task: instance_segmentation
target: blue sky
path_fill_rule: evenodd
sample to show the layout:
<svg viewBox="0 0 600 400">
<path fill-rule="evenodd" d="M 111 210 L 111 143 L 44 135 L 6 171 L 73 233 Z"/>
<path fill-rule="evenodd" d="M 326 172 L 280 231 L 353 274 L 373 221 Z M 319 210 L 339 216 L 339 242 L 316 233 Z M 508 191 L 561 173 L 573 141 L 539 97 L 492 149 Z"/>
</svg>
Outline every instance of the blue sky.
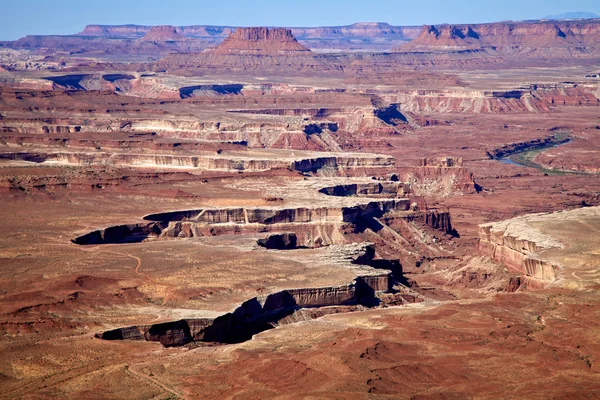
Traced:
<svg viewBox="0 0 600 400">
<path fill-rule="evenodd" d="M 0 25 L 0 40 L 13 40 L 28 34 L 72 34 L 80 31 L 88 24 L 126 24 L 159 25 L 163 24 L 178 25 L 287 26 L 302 26 L 345 25 L 360 21 L 387 22 L 396 25 L 416 25 L 446 23 L 470 23 L 509 20 L 538 19 L 547 15 L 575 11 L 582 11 L 600 13 L 600 0 L 484 0 L 476 1 L 420 0 L 212 0 L 172 0 L 168 1 L 150 0 L 0 0 L 0 9 L 3 21 Z"/>
</svg>

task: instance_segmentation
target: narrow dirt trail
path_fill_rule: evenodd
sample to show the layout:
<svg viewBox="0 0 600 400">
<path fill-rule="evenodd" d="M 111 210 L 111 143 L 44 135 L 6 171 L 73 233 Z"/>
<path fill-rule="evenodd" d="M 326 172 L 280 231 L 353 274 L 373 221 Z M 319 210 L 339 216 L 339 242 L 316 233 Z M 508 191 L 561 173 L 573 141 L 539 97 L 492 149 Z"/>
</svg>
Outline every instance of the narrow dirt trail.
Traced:
<svg viewBox="0 0 600 400">
<path fill-rule="evenodd" d="M 184 395 L 170 388 L 156 379 L 149 376 L 133 369 L 133 368 L 129 367 L 125 370 L 133 375 L 141 379 L 149 382 L 157 386 L 164 391 L 169 393 L 177 398 L 185 399 Z"/>
<path fill-rule="evenodd" d="M 123 253 L 115 251 L 103 249 L 101 249 L 102 246 L 98 245 L 100 246 L 95 246 L 87 249 L 81 248 L 80 249 L 81 251 L 94 253 L 99 252 L 103 252 L 113 254 L 131 258 L 135 260 L 136 260 L 136 267 L 134 268 L 134 272 L 139 275 L 142 262 L 140 258 L 136 256 L 127 253 Z"/>
<path fill-rule="evenodd" d="M 138 274 L 140 273 L 140 269 L 142 262 L 140 258 L 136 256 L 130 254 L 117 252 L 116 251 L 108 250 L 100 250 L 103 252 L 109 253 L 117 255 L 125 256 L 133 259 L 136 260 L 136 266 L 134 270 L 135 273 Z"/>
</svg>

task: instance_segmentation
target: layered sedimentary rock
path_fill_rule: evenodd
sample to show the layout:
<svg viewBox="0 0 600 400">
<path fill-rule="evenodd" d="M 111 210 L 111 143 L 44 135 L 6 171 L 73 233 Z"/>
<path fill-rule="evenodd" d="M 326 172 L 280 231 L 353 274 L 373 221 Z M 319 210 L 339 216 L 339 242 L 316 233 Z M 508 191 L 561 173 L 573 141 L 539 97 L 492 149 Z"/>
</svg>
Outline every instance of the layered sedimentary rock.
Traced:
<svg viewBox="0 0 600 400">
<path fill-rule="evenodd" d="M 97 334 L 99 338 L 107 340 L 142 340 L 159 342 L 165 346 L 180 346 L 193 341 L 221 343 L 238 343 L 249 339 L 255 334 L 275 327 L 279 321 L 304 308 L 330 307 L 360 305 L 371 306 L 379 302 L 378 295 L 389 292 L 392 288 L 393 281 L 392 272 L 384 269 L 380 270 L 369 269 L 368 273 L 361 272 L 351 283 L 337 286 L 289 289 L 250 299 L 244 302 L 233 311 L 214 318 L 193 318 L 155 324 L 134 326 L 112 330 Z M 352 268 L 352 264 L 367 266 L 373 264 L 379 269 L 383 263 L 373 259 L 375 252 L 372 244 L 354 244 L 339 247 L 337 251 L 347 265 L 340 267 Z M 338 309 L 338 312 L 351 311 L 351 309 Z"/>
<path fill-rule="evenodd" d="M 348 26 L 286 29 L 282 35 L 276 34 L 278 46 L 249 45 L 260 35 L 235 33 L 265 28 L 237 28 L 222 26 L 198 26 L 172 27 L 170 32 L 159 34 L 157 40 L 141 40 L 156 27 L 131 25 L 113 26 L 89 25 L 79 35 L 53 36 L 31 35 L 13 42 L 2 42 L 1 46 L 15 48 L 56 49 L 83 54 L 121 54 L 159 56 L 169 53 L 199 52 L 223 44 L 221 55 L 262 54 L 277 55 L 299 53 L 306 53 L 306 47 L 326 51 L 368 50 L 373 51 L 387 51 L 395 47 L 399 54 L 373 54 L 315 57 L 250 60 L 223 58 L 214 53 L 212 57 L 169 57 L 158 68 L 193 67 L 212 70 L 220 67 L 235 71 L 234 66 L 244 63 L 246 69 L 284 68 L 289 71 L 307 72 L 312 69 L 332 73 L 346 71 L 364 72 L 364 67 L 370 65 L 370 70 L 380 70 L 382 66 L 415 65 L 444 65 L 453 66 L 509 62 L 531 58 L 569 61 L 573 58 L 593 58 L 599 55 L 598 37 L 600 29 L 598 20 L 576 21 L 501 22 L 487 24 L 426 26 L 422 27 L 397 27 L 382 23 L 359 23 Z M 252 39 L 241 44 L 234 35 L 240 35 L 238 39 Z M 289 35 L 295 35 L 299 42 L 294 39 Z"/>
<path fill-rule="evenodd" d="M 360 22 L 348 26 L 328 27 L 304 28 L 291 28 L 293 33 L 301 43 L 312 49 L 337 50 L 388 50 L 398 44 L 412 40 L 419 34 L 419 27 L 405 27 L 393 26 L 387 23 L 365 22 Z"/>
<path fill-rule="evenodd" d="M 420 159 L 420 167 L 400 167 L 398 174 L 402 182 L 406 182 L 412 194 L 418 196 L 428 196 L 433 195 L 443 197 L 448 197 L 462 193 L 473 193 L 480 189 L 475 182 L 473 174 L 463 167 L 461 158 L 443 157 L 429 158 Z"/>
<path fill-rule="evenodd" d="M 492 49 L 504 55 L 510 56 L 517 53 L 527 57 L 551 58 L 583 57 L 596 54 L 600 51 L 597 40 L 600 36 L 600 23 L 595 20 L 590 21 L 551 21 L 529 22 L 504 22 L 487 24 L 424 26 L 419 36 L 411 43 L 400 46 L 398 50 L 407 51 L 437 51 L 483 49 Z"/>
<path fill-rule="evenodd" d="M 396 160 L 390 156 L 367 154 L 337 153 L 306 153 L 305 156 L 286 153 L 282 153 L 278 158 L 269 157 L 270 154 L 250 153 L 214 154 L 185 155 L 130 153 L 116 152 L 112 153 L 102 152 L 72 152 L 32 150 L 27 152 L 12 151 L 0 153 L 2 159 L 43 162 L 67 165 L 100 165 L 171 168 L 182 168 L 217 171 L 264 171 L 272 169 L 288 169 L 305 173 L 313 173 L 334 176 L 350 176 L 376 170 L 382 172 L 392 169 Z"/>
<path fill-rule="evenodd" d="M 283 28 L 270 28 L 258 27 L 256 28 L 239 28 L 227 38 L 215 49 L 213 53 L 218 55 L 231 54 L 270 55 L 278 55 L 300 53 L 308 53 L 310 50 L 298 43 L 291 31 L 291 30 Z"/>
<path fill-rule="evenodd" d="M 429 48 L 444 49 L 466 49 L 474 46 L 481 37 L 469 26 L 462 26 L 462 27 L 446 25 L 438 27 L 432 26 L 424 26 L 419 36 L 408 45 L 402 47 L 405 49 L 425 49 Z"/>
<path fill-rule="evenodd" d="M 481 91 L 465 89 L 453 90 L 425 90 L 399 91 L 397 98 L 403 111 L 416 113 L 431 112 L 466 113 L 510 113 L 549 112 L 557 106 L 596 106 L 600 105 L 600 99 L 598 95 L 598 85 L 591 83 L 561 83 L 559 84 L 533 84 L 528 87 L 519 87 L 512 90 L 502 91 Z"/>
<path fill-rule="evenodd" d="M 600 239 L 598 235 L 600 228 L 600 207 L 585 207 L 583 208 L 560 212 L 525 215 L 504 221 L 479 225 L 479 252 L 505 265 L 510 272 L 521 274 L 547 283 L 572 288 L 597 288 L 600 268 L 599 256 L 600 252 Z"/>
<path fill-rule="evenodd" d="M 433 209 L 429 210 L 424 210 L 420 211 L 418 210 L 406 213 L 394 214 L 387 216 L 381 220 L 387 224 L 392 219 L 401 219 L 410 222 L 417 222 L 424 226 L 440 231 L 448 235 L 455 236 L 457 233 L 452 225 L 450 212 L 447 210 L 440 210 Z"/>
<path fill-rule="evenodd" d="M 479 251 L 497 261 L 505 264 L 509 270 L 542 280 L 553 281 L 557 278 L 558 267 L 540 257 L 538 253 L 546 249 L 563 247 L 563 245 L 551 236 L 543 234 L 530 227 L 528 221 L 530 217 L 526 216 L 502 222 L 480 225 L 479 236 Z"/>
<path fill-rule="evenodd" d="M 188 210 L 148 215 L 144 219 L 156 222 L 116 226 L 92 232 L 74 239 L 75 243 L 84 245 L 133 242 L 151 239 L 186 238 L 232 232 L 243 229 L 253 233 L 273 229 L 283 231 L 295 225 L 299 226 L 308 236 L 303 235 L 297 242 L 303 246 L 325 245 L 332 244 L 323 230 L 316 228 L 351 223 L 362 223 L 370 219 L 380 217 L 390 212 L 408 210 L 410 206 L 410 199 L 392 199 L 390 200 L 370 201 L 348 207 L 292 208 L 229 208 Z M 321 237 L 315 244 L 316 236 Z"/>
<path fill-rule="evenodd" d="M 154 27 L 145 35 L 139 39 L 142 42 L 154 42 L 161 43 L 159 42 L 179 41 L 183 41 L 187 39 L 179 33 L 175 27 L 166 25 L 164 26 L 160 26 Z"/>
</svg>

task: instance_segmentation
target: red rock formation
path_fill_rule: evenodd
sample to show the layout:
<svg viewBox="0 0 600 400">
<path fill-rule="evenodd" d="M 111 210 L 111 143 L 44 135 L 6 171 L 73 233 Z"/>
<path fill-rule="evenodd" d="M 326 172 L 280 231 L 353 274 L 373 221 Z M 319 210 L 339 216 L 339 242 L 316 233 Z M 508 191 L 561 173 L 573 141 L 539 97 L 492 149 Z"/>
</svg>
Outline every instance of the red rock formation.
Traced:
<svg viewBox="0 0 600 400">
<path fill-rule="evenodd" d="M 256 28 L 239 28 L 233 33 L 220 45 L 214 50 L 214 54 L 224 55 L 225 54 L 242 54 L 273 55 L 303 53 L 311 52 L 310 50 L 298 43 L 290 30 L 282 28 Z"/>
<path fill-rule="evenodd" d="M 183 41 L 187 39 L 179 33 L 175 27 L 166 25 L 164 26 L 158 26 L 153 28 L 143 37 L 139 40 L 142 42 L 151 42 L 162 43 L 172 41 Z"/>
<path fill-rule="evenodd" d="M 428 26 L 423 27 L 420 35 L 411 43 L 400 46 L 397 50 L 408 51 L 446 50 L 486 48 L 495 50 L 505 54 L 524 53 L 533 57 L 549 56 L 562 58 L 598 52 L 598 43 L 600 36 L 600 24 L 596 21 L 558 21 L 548 22 L 521 22 L 497 23 L 470 25 L 456 25 Z"/>
<path fill-rule="evenodd" d="M 479 36 L 470 26 L 462 26 L 462 27 L 447 25 L 441 26 L 438 28 L 432 25 L 423 27 L 419 36 L 407 46 L 404 48 L 412 48 L 417 49 L 430 47 L 447 49 L 466 48 L 478 46 Z"/>
</svg>

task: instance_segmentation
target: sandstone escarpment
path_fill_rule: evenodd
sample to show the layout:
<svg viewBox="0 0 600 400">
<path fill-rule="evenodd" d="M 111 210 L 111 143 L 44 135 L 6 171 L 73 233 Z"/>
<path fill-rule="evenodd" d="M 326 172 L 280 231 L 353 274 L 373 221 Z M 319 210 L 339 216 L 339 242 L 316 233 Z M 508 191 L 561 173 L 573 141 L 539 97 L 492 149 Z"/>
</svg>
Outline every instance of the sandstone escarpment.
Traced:
<svg viewBox="0 0 600 400">
<path fill-rule="evenodd" d="M 181 346 L 191 342 L 204 342 L 225 344 L 243 342 L 251 339 L 254 334 L 276 327 L 279 321 L 304 308 L 348 306 L 370 301 L 375 297 L 368 293 L 374 294 L 378 283 L 377 279 L 361 280 L 357 279 L 353 284 L 335 287 L 291 289 L 279 292 L 260 298 L 254 298 L 245 302 L 233 312 L 225 314 L 214 319 L 203 318 L 197 319 L 188 319 L 149 325 L 134 326 L 107 331 L 97 335 L 98 338 L 106 340 L 141 340 L 159 342 L 166 347 Z M 368 285 L 375 283 L 375 289 Z"/>
<path fill-rule="evenodd" d="M 464 49 L 472 47 L 477 47 L 477 43 L 480 38 L 478 34 L 469 26 L 462 26 L 462 27 L 446 25 L 438 27 L 432 25 L 423 27 L 419 36 L 408 45 L 403 46 L 403 49 L 420 50 L 432 48 L 437 49 Z"/>
<path fill-rule="evenodd" d="M 75 243 L 84 245 L 135 242 L 154 239 L 186 238 L 244 231 L 249 232 L 263 232 L 267 230 L 285 231 L 296 224 L 303 233 L 298 243 L 304 246 L 325 245 L 332 244 L 335 239 L 335 232 L 328 233 L 323 227 L 333 228 L 346 223 L 361 223 L 366 220 L 379 217 L 392 211 L 409 209 L 410 203 L 409 199 L 395 199 L 391 200 L 371 201 L 349 207 L 293 208 L 232 208 L 189 210 L 148 215 L 144 219 L 156 222 L 116 226 L 92 232 L 74 239 Z M 315 244 L 316 237 L 320 238 Z"/>
<path fill-rule="evenodd" d="M 142 42 L 155 42 L 157 43 L 173 41 L 183 41 L 187 40 L 184 36 L 179 33 L 175 27 L 166 25 L 162 26 L 153 27 L 148 33 L 138 40 Z"/>
<path fill-rule="evenodd" d="M 356 264 L 369 267 L 372 263 L 379 270 L 371 269 L 366 273 L 362 270 L 351 283 L 337 286 L 289 289 L 250 299 L 244 302 L 233 311 L 214 318 L 192 318 L 149 325 L 141 325 L 111 330 L 95 335 L 99 338 L 106 340 L 142 340 L 159 342 L 166 347 L 183 345 L 190 342 L 237 343 L 251 339 L 253 335 L 275 327 L 280 323 L 293 322 L 294 318 L 286 318 L 302 309 L 321 308 L 332 308 L 331 312 L 344 312 L 356 310 L 356 306 L 371 306 L 379 304 L 378 296 L 391 291 L 393 283 L 392 271 L 380 269 L 385 263 L 373 259 L 375 252 L 372 244 L 356 244 L 339 247 L 338 252 L 348 265 Z M 396 272 L 401 274 L 401 270 Z"/>
<path fill-rule="evenodd" d="M 403 111 L 415 113 L 430 112 L 455 113 L 515 113 L 548 112 L 552 110 L 557 106 L 600 106 L 600 99 L 597 94 L 598 86 L 593 84 L 560 83 L 556 84 L 533 84 L 526 87 L 518 87 L 512 90 L 502 91 L 482 91 L 466 89 L 398 91 L 397 100 L 401 105 Z"/>
<path fill-rule="evenodd" d="M 505 264 L 508 269 L 542 280 L 553 281 L 552 285 L 574 289 L 594 291 L 598 284 L 600 265 L 598 257 L 600 243 L 598 233 L 600 229 L 600 207 L 585 207 L 561 212 L 526 215 L 497 223 L 488 224 L 480 226 L 480 252 Z"/>
<path fill-rule="evenodd" d="M 469 193 L 474 193 L 481 189 L 475 182 L 473 174 L 463 167 L 461 158 L 441 157 L 436 158 L 427 158 L 420 160 L 420 167 L 403 167 L 399 168 L 398 174 L 402 182 L 406 182 L 411 193 L 416 196 L 432 196 L 447 197 Z"/>
<path fill-rule="evenodd" d="M 185 155 L 115 152 L 92 151 L 86 152 L 34 149 L 24 152 L 11 150 L 13 151 L 1 153 L 1 157 L 5 159 L 64 165 L 100 165 L 123 166 L 142 168 L 148 167 L 163 168 L 208 170 L 213 171 L 266 171 L 272 169 L 288 169 L 299 172 L 330 176 L 363 176 L 376 171 L 384 174 L 394 168 L 395 158 L 388 156 L 369 154 L 335 153 L 319 153 L 309 152 L 302 154 L 281 153 L 278 158 L 271 157 L 271 152 L 263 155 L 259 152 L 248 153 L 242 152 L 223 153 L 219 154 L 198 151 L 199 155 Z"/>
<path fill-rule="evenodd" d="M 429 210 L 423 210 L 410 212 L 408 213 L 393 214 L 388 218 L 395 218 L 402 219 L 408 222 L 417 222 L 422 225 L 442 232 L 447 235 L 456 236 L 457 234 L 456 230 L 453 228 L 451 220 L 451 213 L 447 210 L 441 210 L 431 209 Z M 382 221 L 386 221 L 387 216 Z"/>
<path fill-rule="evenodd" d="M 536 221 L 551 221 L 553 216 L 559 217 L 559 214 L 541 214 L 519 217 L 505 221 L 480 225 L 479 232 L 479 252 L 499 262 L 504 263 L 509 270 L 542 280 L 555 281 L 559 275 L 560 267 L 540 255 L 543 251 L 554 248 L 564 248 L 563 244 L 553 237 L 534 228 Z"/>
<path fill-rule="evenodd" d="M 264 55 L 275 55 L 301 53 L 306 53 L 311 51 L 298 43 L 291 31 L 291 30 L 283 28 L 270 28 L 256 27 L 254 28 L 239 28 L 227 38 L 214 50 L 214 54 L 241 54 Z"/>
<path fill-rule="evenodd" d="M 413 41 L 398 48 L 403 51 L 454 51 L 458 49 L 480 49 L 496 51 L 503 55 L 511 57 L 517 54 L 521 57 L 550 58 L 559 58 L 582 57 L 598 54 L 599 49 L 597 43 L 600 36 L 600 23 L 593 21 L 550 21 L 528 22 L 503 22 L 487 24 L 424 26 L 419 36 Z"/>
</svg>

